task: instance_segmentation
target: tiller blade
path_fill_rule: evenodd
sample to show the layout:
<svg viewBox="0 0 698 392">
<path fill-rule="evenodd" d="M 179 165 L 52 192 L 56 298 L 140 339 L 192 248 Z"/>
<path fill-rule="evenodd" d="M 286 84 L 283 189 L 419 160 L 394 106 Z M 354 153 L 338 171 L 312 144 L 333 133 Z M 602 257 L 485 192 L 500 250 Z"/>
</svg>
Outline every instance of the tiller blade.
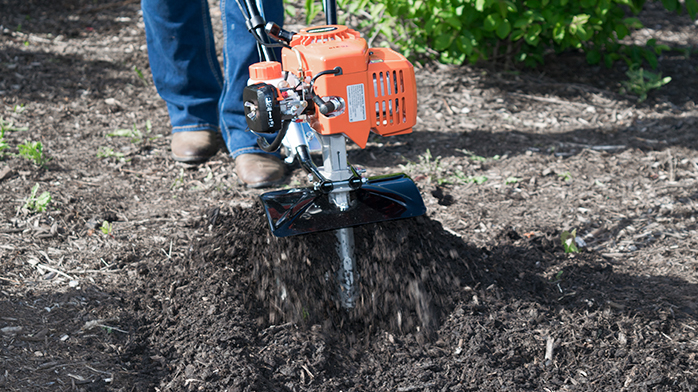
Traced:
<svg viewBox="0 0 698 392">
<path fill-rule="evenodd" d="M 412 180 L 404 174 L 391 175 L 371 178 L 358 189 L 351 192 L 350 207 L 343 212 L 329 200 L 328 194 L 309 188 L 299 188 L 265 193 L 261 197 L 271 230 L 275 236 L 282 237 L 352 227 L 365 224 L 419 216 L 425 213 L 426 209 L 418 189 Z"/>
</svg>

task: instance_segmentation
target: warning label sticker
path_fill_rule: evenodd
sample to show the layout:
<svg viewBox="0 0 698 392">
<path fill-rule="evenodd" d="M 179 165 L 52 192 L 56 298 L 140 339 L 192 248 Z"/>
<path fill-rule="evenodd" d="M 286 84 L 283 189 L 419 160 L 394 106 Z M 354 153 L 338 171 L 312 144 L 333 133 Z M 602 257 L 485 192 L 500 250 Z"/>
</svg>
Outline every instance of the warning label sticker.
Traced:
<svg viewBox="0 0 698 392">
<path fill-rule="evenodd" d="M 367 120 L 366 110 L 364 86 L 363 84 L 347 85 L 347 109 L 349 118 L 349 122 L 355 122 Z"/>
</svg>

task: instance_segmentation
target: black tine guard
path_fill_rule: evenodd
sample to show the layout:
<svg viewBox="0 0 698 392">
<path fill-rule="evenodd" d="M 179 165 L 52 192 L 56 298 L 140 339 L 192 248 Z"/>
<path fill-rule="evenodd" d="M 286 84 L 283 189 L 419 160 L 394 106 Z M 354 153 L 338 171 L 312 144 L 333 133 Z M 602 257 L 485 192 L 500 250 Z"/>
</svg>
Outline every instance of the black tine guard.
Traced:
<svg viewBox="0 0 698 392">
<path fill-rule="evenodd" d="M 419 216 L 425 213 L 426 209 L 418 189 L 412 180 L 404 174 L 391 175 L 371 178 L 359 189 L 350 192 L 352 196 L 351 207 L 345 211 L 341 211 L 330 202 L 328 195 L 310 188 L 301 188 L 269 192 L 262 195 L 261 199 L 273 234 L 278 237 L 283 237 L 356 226 L 371 223 Z"/>
</svg>

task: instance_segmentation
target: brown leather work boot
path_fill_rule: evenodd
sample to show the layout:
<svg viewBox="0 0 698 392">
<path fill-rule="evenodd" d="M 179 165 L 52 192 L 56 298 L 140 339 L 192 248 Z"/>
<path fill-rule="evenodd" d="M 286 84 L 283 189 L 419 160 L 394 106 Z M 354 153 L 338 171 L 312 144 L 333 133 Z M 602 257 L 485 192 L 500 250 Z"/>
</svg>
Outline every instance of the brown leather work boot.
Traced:
<svg viewBox="0 0 698 392">
<path fill-rule="evenodd" d="M 285 177 L 285 165 L 281 160 L 272 155 L 248 153 L 240 155 L 235 159 L 235 171 L 240 181 L 249 187 L 254 188 L 260 188 L 272 186 L 280 182 Z"/>
<path fill-rule="evenodd" d="M 177 132 L 172 135 L 171 146 L 171 151 L 173 159 L 178 162 L 191 163 L 199 163 L 207 160 L 211 157 L 216 154 L 219 148 L 219 135 L 215 132 L 205 130 L 201 131 Z"/>
</svg>

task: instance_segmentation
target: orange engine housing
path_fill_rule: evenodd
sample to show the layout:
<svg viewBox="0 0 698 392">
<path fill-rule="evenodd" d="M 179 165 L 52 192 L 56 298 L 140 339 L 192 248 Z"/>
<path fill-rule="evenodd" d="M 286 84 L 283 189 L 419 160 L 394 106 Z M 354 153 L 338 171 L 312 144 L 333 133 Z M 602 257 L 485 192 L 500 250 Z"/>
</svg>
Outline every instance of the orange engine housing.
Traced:
<svg viewBox="0 0 698 392">
<path fill-rule="evenodd" d="M 325 75 L 318 78 L 314 84 L 315 93 L 321 97 L 334 96 L 344 100 L 344 111 L 332 117 L 317 114 L 317 122 L 311 123 L 315 131 L 323 135 L 344 134 L 362 148 L 366 145 L 370 131 L 385 136 L 410 133 L 416 122 L 417 108 L 417 99 L 414 69 L 411 63 L 402 55 L 390 49 L 382 48 L 369 48 L 366 42 L 359 33 L 345 26 L 339 25 L 329 25 L 303 29 L 294 36 L 290 44 L 293 49 L 284 48 L 282 52 L 282 68 L 299 76 L 301 68 L 307 77 L 323 71 L 341 67 L 342 75 Z"/>
</svg>

